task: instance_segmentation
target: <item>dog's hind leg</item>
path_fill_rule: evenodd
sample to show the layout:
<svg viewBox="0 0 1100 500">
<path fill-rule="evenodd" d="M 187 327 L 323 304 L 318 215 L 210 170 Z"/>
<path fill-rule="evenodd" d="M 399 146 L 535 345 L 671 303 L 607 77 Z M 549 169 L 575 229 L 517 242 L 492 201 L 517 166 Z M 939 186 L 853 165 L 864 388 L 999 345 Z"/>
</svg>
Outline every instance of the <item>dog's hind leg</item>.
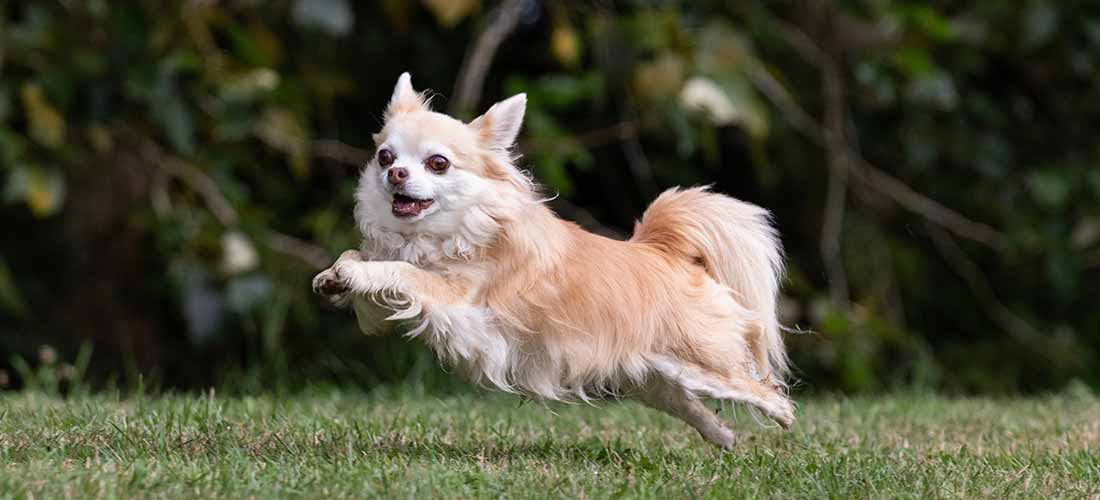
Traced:
<svg viewBox="0 0 1100 500">
<path fill-rule="evenodd" d="M 716 373 L 691 363 L 682 361 L 670 356 L 654 356 L 651 360 L 654 368 L 666 378 L 696 396 L 747 403 L 757 408 L 785 429 L 790 428 L 794 422 L 794 406 L 788 398 L 776 388 L 753 379 L 749 375 L 735 372 L 727 375 Z"/>
<path fill-rule="evenodd" d="M 695 428 L 704 439 L 711 443 L 724 449 L 731 449 L 736 441 L 736 434 L 728 428 L 714 412 L 705 406 L 703 402 L 687 391 L 657 376 L 657 380 L 650 383 L 639 397 L 646 405 L 669 414 L 682 420 Z"/>
</svg>

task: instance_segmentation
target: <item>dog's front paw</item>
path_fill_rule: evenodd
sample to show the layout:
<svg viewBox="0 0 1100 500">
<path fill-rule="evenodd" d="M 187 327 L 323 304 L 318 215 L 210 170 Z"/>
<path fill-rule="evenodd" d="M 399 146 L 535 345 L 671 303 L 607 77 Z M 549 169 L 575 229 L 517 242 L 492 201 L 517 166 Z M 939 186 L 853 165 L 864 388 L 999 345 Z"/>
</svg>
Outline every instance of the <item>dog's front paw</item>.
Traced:
<svg viewBox="0 0 1100 500">
<path fill-rule="evenodd" d="M 312 283 L 312 288 L 315 294 L 325 296 L 335 301 L 339 300 L 350 290 L 350 286 L 347 272 L 343 270 L 349 262 L 360 262 L 363 260 L 359 250 L 348 250 L 343 253 L 332 266 L 315 276 Z"/>
<path fill-rule="evenodd" d="M 350 288 L 346 277 L 341 276 L 339 272 L 340 266 L 334 265 L 314 277 L 312 284 L 313 292 L 319 295 L 331 298 L 338 298 L 348 292 Z"/>
</svg>

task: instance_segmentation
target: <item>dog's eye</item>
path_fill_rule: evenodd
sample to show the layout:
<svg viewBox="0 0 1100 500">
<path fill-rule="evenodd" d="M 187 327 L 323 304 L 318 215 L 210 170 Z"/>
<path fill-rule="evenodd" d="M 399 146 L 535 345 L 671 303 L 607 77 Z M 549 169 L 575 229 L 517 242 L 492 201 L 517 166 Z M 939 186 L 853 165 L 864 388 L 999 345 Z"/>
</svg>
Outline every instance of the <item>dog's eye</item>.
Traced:
<svg viewBox="0 0 1100 500">
<path fill-rule="evenodd" d="M 443 173 L 450 165 L 450 161 L 444 156 L 436 154 L 429 157 L 426 161 L 427 167 L 437 173 Z"/>
<path fill-rule="evenodd" d="M 380 166 L 386 167 L 392 164 L 395 160 L 395 156 L 390 150 L 386 149 L 380 149 L 377 154 L 377 159 Z"/>
</svg>

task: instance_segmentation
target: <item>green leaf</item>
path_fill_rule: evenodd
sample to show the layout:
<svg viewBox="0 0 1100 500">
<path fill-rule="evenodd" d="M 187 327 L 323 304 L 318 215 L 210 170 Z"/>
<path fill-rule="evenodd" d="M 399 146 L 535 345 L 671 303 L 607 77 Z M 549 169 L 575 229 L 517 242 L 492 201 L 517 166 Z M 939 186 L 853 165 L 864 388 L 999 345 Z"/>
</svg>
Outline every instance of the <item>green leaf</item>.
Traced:
<svg viewBox="0 0 1100 500">
<path fill-rule="evenodd" d="M 1100 198 L 1100 164 L 1092 167 L 1086 175 L 1087 181 L 1095 197 Z"/>
<path fill-rule="evenodd" d="M 564 66 L 568 68 L 575 68 L 579 62 L 582 52 L 582 41 L 577 31 L 567 22 L 559 22 L 555 26 L 551 34 L 551 51 L 557 61 Z"/>
<path fill-rule="evenodd" d="M 950 74 L 945 71 L 933 70 L 914 78 L 909 84 L 906 90 L 908 99 L 923 104 L 930 105 L 945 111 L 951 111 L 957 106 L 959 99 L 954 80 Z"/>
<path fill-rule="evenodd" d="M 560 156 L 554 155 L 540 155 L 535 161 L 535 174 L 539 180 L 551 188 L 558 194 L 565 197 L 569 197 L 573 191 L 573 184 L 566 170 L 565 165 Z"/>
<path fill-rule="evenodd" d="M 1036 48 L 1046 44 L 1053 38 L 1058 31 L 1059 23 L 1059 12 L 1052 2 L 1039 2 L 1034 4 L 1021 16 L 1024 20 L 1023 42 L 1026 47 Z"/>
<path fill-rule="evenodd" d="M 706 25 L 700 35 L 696 55 L 699 70 L 709 75 L 724 75 L 733 72 L 743 72 L 751 65 L 759 63 L 752 44 L 748 36 L 724 21 L 712 21 Z"/>
<path fill-rule="evenodd" d="M 930 55 L 926 50 L 917 48 L 902 48 L 892 54 L 892 59 L 895 65 L 908 76 L 913 77 L 918 77 L 930 73 L 935 68 Z"/>
<path fill-rule="evenodd" d="M 0 167 L 8 168 L 12 168 L 21 162 L 24 157 L 27 147 L 25 138 L 19 134 L 13 133 L 4 128 L 0 127 Z"/>
<path fill-rule="evenodd" d="M 280 83 L 281 79 L 278 73 L 268 68 L 258 68 L 233 75 L 221 86 L 220 95 L 223 99 L 232 100 L 251 100 L 276 89 Z"/>
<path fill-rule="evenodd" d="M 940 42 L 945 42 L 953 40 L 957 35 L 957 31 L 951 23 L 949 19 L 930 6 L 914 6 L 904 13 L 904 17 L 921 31 L 935 41 Z"/>
<path fill-rule="evenodd" d="M 1029 193 L 1039 204 L 1049 209 L 1057 209 L 1062 207 L 1067 201 L 1071 188 L 1070 181 L 1065 174 L 1051 169 L 1047 169 L 1030 174 L 1026 181 Z"/>
<path fill-rule="evenodd" d="M 22 60 L 22 56 L 33 51 L 45 50 L 51 47 L 57 41 L 56 31 L 58 27 L 48 6 L 42 3 L 28 2 L 24 13 L 22 21 L 9 27 L 4 35 L 11 44 L 11 55 L 18 60 Z M 5 16 L 10 16 L 10 12 L 5 12 Z"/>
<path fill-rule="evenodd" d="M 50 148 L 58 148 L 65 142 L 66 124 L 64 117 L 47 100 L 41 87 L 33 83 L 25 83 L 21 89 L 21 97 L 29 127 L 29 134 L 37 143 Z"/>
<path fill-rule="evenodd" d="M 239 314 L 245 314 L 269 299 L 274 289 L 271 280 L 263 275 L 251 275 L 232 279 L 229 281 L 226 291 L 226 302 L 230 310 Z"/>
<path fill-rule="evenodd" d="M 338 72 L 323 68 L 310 66 L 304 73 L 299 75 L 300 83 L 311 93 L 315 94 L 320 101 L 328 103 L 337 98 L 355 95 L 358 90 L 356 80 Z"/>
<path fill-rule="evenodd" d="M 44 218 L 55 214 L 61 207 L 65 194 L 65 184 L 60 172 L 53 169 L 46 169 L 28 166 L 19 166 L 12 171 L 5 189 L 4 196 L 7 201 L 21 200 L 25 202 L 36 217 Z"/>
<path fill-rule="evenodd" d="M 273 108 L 267 110 L 256 125 L 255 133 L 268 146 L 287 154 L 293 171 L 298 177 L 305 177 L 309 171 L 310 142 L 308 130 L 302 125 L 294 114 L 284 109 Z"/>
<path fill-rule="evenodd" d="M 567 75 L 551 75 L 538 79 L 536 86 L 540 103 L 550 108 L 564 108 L 577 103 L 587 98 L 592 93 L 592 89 L 587 80 Z"/>
<path fill-rule="evenodd" d="M 226 23 L 225 31 L 227 32 L 232 43 L 233 51 L 234 55 L 241 61 L 246 64 L 253 66 L 269 66 L 273 64 L 273 60 L 258 44 L 259 40 L 254 38 L 254 33 L 235 23 Z"/>
<path fill-rule="evenodd" d="M 843 311 L 833 309 L 830 307 L 819 325 L 821 331 L 827 334 L 840 335 L 846 335 L 851 333 L 852 324 L 847 313 Z"/>
<path fill-rule="evenodd" d="M 0 307 L 13 314 L 21 317 L 25 315 L 27 310 L 22 298 L 16 286 L 6 261 L 0 255 Z"/>
<path fill-rule="evenodd" d="M 682 30 L 682 24 L 676 9 L 639 9 L 638 13 L 632 16 L 625 16 L 622 20 L 631 47 L 641 51 L 660 51 L 675 48 L 683 43 L 686 36 Z M 605 25 L 596 27 L 606 29 Z M 608 16 L 607 20 L 615 21 Z M 612 30 L 618 29 L 611 26 Z M 614 25 L 613 21 L 610 25 Z"/>
<path fill-rule="evenodd" d="M 149 102 L 151 115 L 165 133 L 172 148 L 178 153 L 189 155 L 194 152 L 196 142 L 194 121 L 191 110 L 181 94 L 177 83 L 175 65 L 167 61 L 162 64 Z"/>
<path fill-rule="evenodd" d="M 331 36 L 341 36 L 350 33 L 354 25 L 354 13 L 348 0 L 297 0 L 294 5 L 293 12 L 293 19 L 299 26 L 315 28 Z"/>
<path fill-rule="evenodd" d="M 7 85 L 0 83 L 0 123 L 5 122 L 11 113 L 11 94 Z"/>
<path fill-rule="evenodd" d="M 654 60 L 638 65 L 634 73 L 633 86 L 638 95 L 646 99 L 656 101 L 672 99 L 682 87 L 686 74 L 686 64 L 683 57 L 675 53 L 666 51 L 657 56 Z"/>
<path fill-rule="evenodd" d="M 475 11 L 480 7 L 480 0 L 422 0 L 422 2 L 435 17 L 438 23 L 445 28 L 453 28 L 464 19 Z"/>
</svg>

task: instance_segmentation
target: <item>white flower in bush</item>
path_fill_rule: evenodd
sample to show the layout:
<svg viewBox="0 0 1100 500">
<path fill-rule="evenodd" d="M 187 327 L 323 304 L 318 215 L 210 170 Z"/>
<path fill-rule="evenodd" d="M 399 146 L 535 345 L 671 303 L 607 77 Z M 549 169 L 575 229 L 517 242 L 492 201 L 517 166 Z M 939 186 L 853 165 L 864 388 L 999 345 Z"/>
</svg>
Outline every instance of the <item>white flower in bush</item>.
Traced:
<svg viewBox="0 0 1100 500">
<path fill-rule="evenodd" d="M 688 80 L 680 91 L 679 100 L 682 107 L 688 110 L 701 112 L 705 113 L 712 122 L 717 125 L 728 125 L 737 122 L 740 114 L 734 104 L 723 89 L 713 81 L 707 78 L 697 76 Z"/>
<path fill-rule="evenodd" d="M 228 274 L 235 275 L 249 271 L 255 268 L 258 264 L 258 255 L 256 250 L 250 239 L 243 233 L 239 231 L 230 231 L 223 234 L 221 239 L 223 250 L 222 270 Z"/>
</svg>

